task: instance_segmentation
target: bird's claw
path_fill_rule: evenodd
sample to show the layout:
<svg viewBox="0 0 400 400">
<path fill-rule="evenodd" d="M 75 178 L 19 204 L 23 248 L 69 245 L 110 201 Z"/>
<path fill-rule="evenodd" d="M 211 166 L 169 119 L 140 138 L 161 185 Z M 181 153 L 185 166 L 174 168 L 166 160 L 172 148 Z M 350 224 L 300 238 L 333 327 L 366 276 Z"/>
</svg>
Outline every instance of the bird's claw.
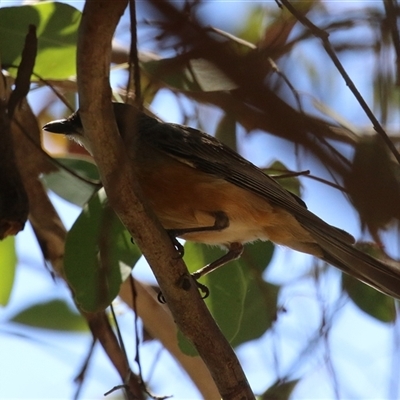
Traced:
<svg viewBox="0 0 400 400">
<path fill-rule="evenodd" d="M 201 294 L 201 297 L 203 300 L 209 297 L 210 293 L 210 292 L 209 288 L 205 285 L 199 282 L 196 277 L 195 274 L 191 274 L 192 277 L 197 287 Z M 160 291 L 157 295 L 157 300 L 162 304 L 166 304 L 166 300 L 162 292 Z"/>
</svg>

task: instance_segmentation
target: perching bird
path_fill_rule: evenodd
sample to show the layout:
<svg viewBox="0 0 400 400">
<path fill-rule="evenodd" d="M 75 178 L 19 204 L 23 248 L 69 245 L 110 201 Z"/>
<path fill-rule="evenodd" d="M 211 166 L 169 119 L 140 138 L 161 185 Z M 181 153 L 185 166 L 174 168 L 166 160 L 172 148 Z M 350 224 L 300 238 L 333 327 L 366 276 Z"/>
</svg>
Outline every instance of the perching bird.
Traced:
<svg viewBox="0 0 400 400">
<path fill-rule="evenodd" d="M 280 184 L 254 165 L 213 137 L 190 127 L 162 122 L 126 104 L 114 103 L 114 112 L 120 133 L 129 151 L 130 135 L 137 134 L 136 169 L 140 185 L 148 201 L 165 229 L 186 240 L 228 247 L 228 254 L 194 274 L 196 278 L 240 256 L 243 250 L 243 244 L 257 240 L 268 240 L 317 257 L 337 267 L 343 271 L 386 294 L 400 299 L 400 269 L 383 263 L 355 248 L 353 237 L 344 231 L 328 224 L 308 210 L 303 201 L 283 188 Z M 78 142 L 91 152 L 91 145 L 84 133 L 78 110 L 68 118 L 51 122 L 42 128 L 53 133 L 62 133 Z"/>
</svg>

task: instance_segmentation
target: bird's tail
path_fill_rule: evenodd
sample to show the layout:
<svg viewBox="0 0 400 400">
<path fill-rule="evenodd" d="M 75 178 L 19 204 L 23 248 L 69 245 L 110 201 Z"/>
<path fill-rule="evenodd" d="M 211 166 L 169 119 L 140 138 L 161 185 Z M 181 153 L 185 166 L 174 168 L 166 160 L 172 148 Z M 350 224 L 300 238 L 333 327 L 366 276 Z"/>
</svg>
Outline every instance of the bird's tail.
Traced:
<svg viewBox="0 0 400 400">
<path fill-rule="evenodd" d="M 357 249 L 357 248 L 337 238 L 330 235 L 325 232 L 321 232 L 319 228 L 310 228 L 308 225 L 307 229 L 320 246 L 323 251 L 323 259 L 327 262 L 383 293 L 398 299 L 400 299 L 400 267 L 390 264 L 386 264 Z"/>
</svg>

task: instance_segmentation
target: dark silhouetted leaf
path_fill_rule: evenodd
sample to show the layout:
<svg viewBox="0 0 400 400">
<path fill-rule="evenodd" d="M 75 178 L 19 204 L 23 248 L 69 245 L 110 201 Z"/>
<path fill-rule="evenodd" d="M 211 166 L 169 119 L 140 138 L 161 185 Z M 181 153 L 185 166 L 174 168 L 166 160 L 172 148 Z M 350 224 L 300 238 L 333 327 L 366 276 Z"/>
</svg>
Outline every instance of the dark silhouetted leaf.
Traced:
<svg viewBox="0 0 400 400">
<path fill-rule="evenodd" d="M 143 69 L 151 75 L 163 81 L 169 86 L 183 91 L 198 92 L 228 91 L 237 88 L 237 85 L 231 80 L 219 69 L 215 65 L 204 59 L 192 59 L 187 62 L 177 58 L 154 60 L 142 63 Z"/>
<path fill-rule="evenodd" d="M 378 230 L 384 228 L 395 218 L 400 220 L 400 169 L 398 164 L 392 162 L 387 146 L 378 135 L 370 137 L 363 137 L 357 145 L 351 169 L 345 178 L 344 183 L 353 204 L 359 213 L 362 224 L 368 228 L 373 236 Z"/>
</svg>

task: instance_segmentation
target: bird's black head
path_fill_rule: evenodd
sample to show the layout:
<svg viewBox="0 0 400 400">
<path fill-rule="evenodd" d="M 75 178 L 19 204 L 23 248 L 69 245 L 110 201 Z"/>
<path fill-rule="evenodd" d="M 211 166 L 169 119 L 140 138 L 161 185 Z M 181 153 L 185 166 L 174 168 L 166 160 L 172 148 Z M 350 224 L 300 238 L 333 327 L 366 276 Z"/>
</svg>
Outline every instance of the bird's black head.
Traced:
<svg viewBox="0 0 400 400">
<path fill-rule="evenodd" d="M 121 103 L 113 103 L 114 112 L 119 131 L 123 139 L 129 142 L 130 137 L 128 136 L 133 132 L 146 131 L 150 126 L 159 123 L 155 119 L 148 116 L 141 112 L 136 108 L 130 105 Z M 50 122 L 43 126 L 43 129 L 49 132 L 66 135 L 67 137 L 76 141 L 84 147 L 91 153 L 91 144 L 88 138 L 85 136 L 79 112 L 78 110 L 66 119 L 57 120 Z"/>
</svg>

